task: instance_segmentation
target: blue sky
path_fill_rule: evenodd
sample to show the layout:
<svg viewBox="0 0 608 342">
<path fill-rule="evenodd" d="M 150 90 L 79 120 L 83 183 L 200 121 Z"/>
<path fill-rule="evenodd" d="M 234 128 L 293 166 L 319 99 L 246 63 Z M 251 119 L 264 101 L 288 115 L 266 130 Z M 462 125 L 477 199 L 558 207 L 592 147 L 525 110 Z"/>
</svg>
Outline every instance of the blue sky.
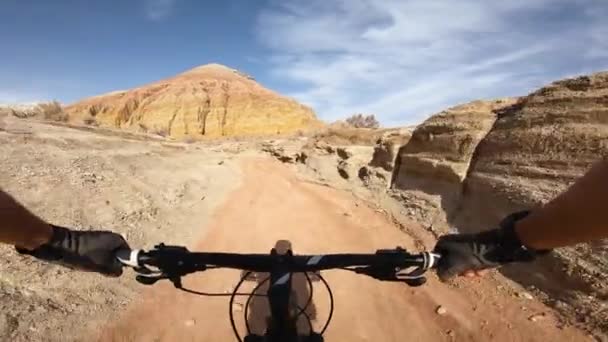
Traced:
<svg viewBox="0 0 608 342">
<path fill-rule="evenodd" d="M 551 81 L 565 77 L 608 69 L 608 0 L 511 0 L 502 2 L 482 0 L 268 0 L 264 1 L 140 0 L 105 1 L 63 0 L 3 0 L 0 4 L 0 102 L 26 102 L 53 98 L 68 103 L 85 97 L 120 89 L 126 89 L 170 76 L 199 65 L 214 62 L 234 67 L 254 76 L 263 85 L 312 106 L 322 119 L 332 121 L 356 112 L 375 113 L 388 126 L 417 123 L 445 107 L 475 99 L 522 95 Z"/>
</svg>

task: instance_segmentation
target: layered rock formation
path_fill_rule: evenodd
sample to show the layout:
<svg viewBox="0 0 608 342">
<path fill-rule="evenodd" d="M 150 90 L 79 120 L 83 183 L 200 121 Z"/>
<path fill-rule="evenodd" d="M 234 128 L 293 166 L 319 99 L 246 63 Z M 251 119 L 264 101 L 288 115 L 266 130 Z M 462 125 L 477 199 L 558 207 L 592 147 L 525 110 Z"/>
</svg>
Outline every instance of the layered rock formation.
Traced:
<svg viewBox="0 0 608 342">
<path fill-rule="evenodd" d="M 431 117 L 416 128 L 409 142 L 400 148 L 396 162 L 396 168 L 393 173 L 392 188 L 401 190 L 400 195 L 409 212 L 417 213 L 426 225 L 435 230 L 447 230 L 445 213 L 454 210 L 458 205 L 462 192 L 463 183 L 467 175 L 474 151 L 479 143 L 491 130 L 499 111 L 514 104 L 516 99 L 502 99 L 491 101 L 477 101 L 451 108 Z"/>
<path fill-rule="evenodd" d="M 188 71 L 171 78 L 127 91 L 119 91 L 86 99 L 67 107 L 66 111 L 72 121 L 92 120 L 101 125 L 138 130 L 176 137 L 205 137 L 287 134 L 321 126 L 311 109 L 293 100 L 279 95 L 259 85 L 252 77 L 218 64 L 209 64 Z"/>
<path fill-rule="evenodd" d="M 478 207 L 470 207 L 471 210 L 485 213 L 490 221 L 514 209 L 540 205 L 554 197 L 580 176 L 597 160 L 608 155 L 608 72 L 556 82 L 523 98 L 515 105 L 501 112 L 494 126 L 485 139 L 479 144 L 467 182 L 467 195 L 481 199 Z"/>
<path fill-rule="evenodd" d="M 608 72 L 556 82 L 529 95 L 507 110 L 500 114 L 493 128 L 478 147 L 466 181 L 466 187 L 460 211 L 453 213 L 452 222 L 462 230 L 480 230 L 493 225 L 499 218 L 512 211 L 542 205 L 564 190 L 591 167 L 597 160 L 608 157 Z M 506 269 L 507 274 L 522 283 L 536 286 L 550 293 L 561 301 L 572 303 L 580 318 L 608 332 L 608 313 L 603 307 L 602 300 L 608 293 L 608 287 L 603 279 L 608 279 L 608 249 L 599 242 L 592 244 L 586 244 L 555 250 L 553 259 L 545 259 L 532 271 L 519 268 Z"/>
<path fill-rule="evenodd" d="M 464 232 L 477 231 L 493 227 L 505 215 L 513 211 L 542 205 L 564 190 L 587 170 L 595 161 L 608 156 L 608 71 L 597 74 L 556 82 L 518 100 L 489 103 L 476 103 L 456 108 L 432 117 L 417 128 L 410 142 L 400 149 L 398 166 L 394 173 L 393 186 L 399 193 L 405 205 L 420 207 L 431 228 L 439 233 L 445 233 L 448 227 L 455 227 Z M 607 285 L 601 279 L 608 279 L 608 249 L 600 244 L 583 245 L 556 250 L 553 256 L 526 268 L 505 268 L 503 272 L 524 285 L 535 286 L 550 294 L 551 301 L 558 307 L 571 304 L 579 314 L 575 319 L 583 319 L 590 325 L 606 332 L 608 317 L 603 300 L 608 293 Z"/>
</svg>

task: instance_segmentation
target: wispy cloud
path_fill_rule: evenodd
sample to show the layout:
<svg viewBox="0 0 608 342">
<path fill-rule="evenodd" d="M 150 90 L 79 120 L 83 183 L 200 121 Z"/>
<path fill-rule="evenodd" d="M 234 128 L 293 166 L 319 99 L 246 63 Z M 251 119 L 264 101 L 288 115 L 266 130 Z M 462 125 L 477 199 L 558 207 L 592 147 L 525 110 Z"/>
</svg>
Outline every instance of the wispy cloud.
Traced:
<svg viewBox="0 0 608 342">
<path fill-rule="evenodd" d="M 588 57 L 608 58 L 608 5 L 604 6 L 598 6 L 587 9 L 587 15 L 592 24 L 589 30 L 592 41 L 592 45 L 588 52 Z"/>
<path fill-rule="evenodd" d="M 11 90 L 4 89 L 0 89 L 0 105 L 11 104 L 19 104 L 39 102 L 40 101 L 47 100 L 50 98 L 47 94 L 27 92 L 18 92 Z"/>
<path fill-rule="evenodd" d="M 323 119 L 334 120 L 356 112 L 376 113 L 386 125 L 414 123 L 447 106 L 474 99 L 523 94 L 545 83 L 574 73 L 606 67 L 605 58 L 608 54 L 606 14 L 608 2 L 601 0 L 514 0 L 502 2 L 479 0 L 408 0 L 310 0 L 306 2 L 294 0 L 281 0 L 265 10 L 258 16 L 257 35 L 260 41 L 272 50 L 273 74 L 295 84 L 299 90 L 289 94 L 314 107 Z"/>
<path fill-rule="evenodd" d="M 172 11 L 175 4 L 176 0 L 144 0 L 144 9 L 146 17 L 150 20 L 154 21 L 158 21 L 163 19 L 170 15 Z"/>
</svg>

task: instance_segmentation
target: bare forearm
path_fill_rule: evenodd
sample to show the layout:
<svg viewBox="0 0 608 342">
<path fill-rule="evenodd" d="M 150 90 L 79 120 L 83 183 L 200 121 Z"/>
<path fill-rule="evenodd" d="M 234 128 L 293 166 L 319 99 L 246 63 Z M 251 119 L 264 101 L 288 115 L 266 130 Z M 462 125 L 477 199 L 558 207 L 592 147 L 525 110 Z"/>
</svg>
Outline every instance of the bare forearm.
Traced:
<svg viewBox="0 0 608 342">
<path fill-rule="evenodd" d="M 50 225 L 29 211 L 9 195 L 0 190 L 0 242 L 10 244 L 29 249 L 34 249 L 38 247 L 42 244 L 50 240 L 52 233 L 52 229 Z"/>
<path fill-rule="evenodd" d="M 527 217 L 516 224 L 517 234 L 524 245 L 536 249 L 548 249 L 608 238 L 608 160 L 603 160 L 597 164 L 566 191 L 540 209 L 534 211 Z"/>
</svg>

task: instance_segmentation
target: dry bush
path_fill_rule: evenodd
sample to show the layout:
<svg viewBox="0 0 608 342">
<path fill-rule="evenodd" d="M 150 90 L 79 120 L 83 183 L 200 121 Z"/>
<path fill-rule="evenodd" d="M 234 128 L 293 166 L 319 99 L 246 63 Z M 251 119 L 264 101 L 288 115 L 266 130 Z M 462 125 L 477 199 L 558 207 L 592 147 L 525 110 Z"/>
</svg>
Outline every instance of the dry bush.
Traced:
<svg viewBox="0 0 608 342">
<path fill-rule="evenodd" d="M 140 130 L 141 131 L 145 133 L 147 133 L 149 130 L 147 126 L 148 125 L 146 125 L 142 123 L 138 123 L 138 126 Z"/>
<path fill-rule="evenodd" d="M 355 114 L 345 119 L 346 123 L 347 123 L 353 127 L 358 128 L 370 128 L 375 129 L 380 127 L 380 124 L 373 114 L 367 115 L 359 114 Z"/>
<path fill-rule="evenodd" d="M 51 102 L 38 104 L 37 108 L 44 119 L 48 120 L 65 122 L 68 121 L 68 115 L 63 110 L 61 104 L 57 101 L 53 101 Z"/>
</svg>

